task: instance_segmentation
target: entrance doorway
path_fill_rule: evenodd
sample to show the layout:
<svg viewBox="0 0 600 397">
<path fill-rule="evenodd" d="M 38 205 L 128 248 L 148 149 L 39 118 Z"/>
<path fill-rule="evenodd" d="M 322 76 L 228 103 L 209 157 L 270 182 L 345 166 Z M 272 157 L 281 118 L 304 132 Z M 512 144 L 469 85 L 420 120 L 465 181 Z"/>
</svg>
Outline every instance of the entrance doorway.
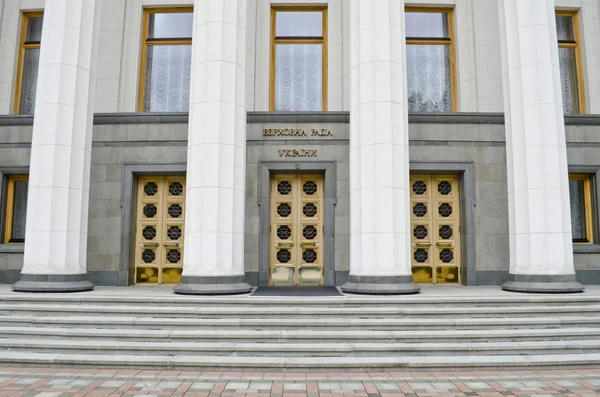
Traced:
<svg viewBox="0 0 600 397">
<path fill-rule="evenodd" d="M 324 265 L 324 233 L 323 176 L 319 174 L 284 174 L 272 176 L 271 181 L 270 240 L 270 246 L 269 285 L 278 286 L 290 285 L 313 286 L 323 285 Z"/>
<path fill-rule="evenodd" d="M 183 256 L 183 245 L 185 210 L 185 176 L 153 176 L 151 177 L 140 177 L 138 183 L 135 252 L 135 284 L 175 284 L 180 282 L 182 270 Z"/>
<path fill-rule="evenodd" d="M 414 282 L 421 283 L 461 283 L 460 227 L 459 222 L 459 181 L 457 175 L 411 175 L 411 220 L 412 270 Z"/>
</svg>

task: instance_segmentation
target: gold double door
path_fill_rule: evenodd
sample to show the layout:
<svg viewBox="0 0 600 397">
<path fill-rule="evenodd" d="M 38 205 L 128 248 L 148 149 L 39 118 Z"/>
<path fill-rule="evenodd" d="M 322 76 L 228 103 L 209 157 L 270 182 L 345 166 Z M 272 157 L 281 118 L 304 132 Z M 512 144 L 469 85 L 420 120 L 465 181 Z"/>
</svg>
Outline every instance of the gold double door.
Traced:
<svg viewBox="0 0 600 397">
<path fill-rule="evenodd" d="M 135 284 L 174 284 L 180 282 L 182 273 L 185 208 L 185 176 L 151 176 L 139 178 L 138 184 L 135 250 Z"/>
<path fill-rule="evenodd" d="M 461 283 L 461 274 L 459 196 L 458 175 L 411 175 L 410 181 L 411 185 L 411 219 L 412 257 L 411 262 L 414 281 L 418 283 Z"/>
<path fill-rule="evenodd" d="M 323 176 L 318 174 L 290 174 L 286 175 L 275 175 L 271 180 L 270 268 L 269 275 L 269 284 L 276 286 L 292 285 L 313 286 L 323 284 L 324 264 L 324 239 Z"/>
</svg>

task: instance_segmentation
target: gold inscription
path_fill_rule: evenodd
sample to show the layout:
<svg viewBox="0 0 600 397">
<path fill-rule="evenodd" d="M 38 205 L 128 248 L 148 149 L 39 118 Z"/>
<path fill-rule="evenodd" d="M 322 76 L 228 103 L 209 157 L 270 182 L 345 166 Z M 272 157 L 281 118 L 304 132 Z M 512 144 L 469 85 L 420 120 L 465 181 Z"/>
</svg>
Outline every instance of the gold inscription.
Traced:
<svg viewBox="0 0 600 397">
<path fill-rule="evenodd" d="M 331 129 L 311 129 L 311 136 L 333 136 Z"/>
<path fill-rule="evenodd" d="M 279 153 L 280 157 L 317 157 L 318 153 L 318 149 L 281 149 L 283 150 L 279 150 Z"/>
</svg>

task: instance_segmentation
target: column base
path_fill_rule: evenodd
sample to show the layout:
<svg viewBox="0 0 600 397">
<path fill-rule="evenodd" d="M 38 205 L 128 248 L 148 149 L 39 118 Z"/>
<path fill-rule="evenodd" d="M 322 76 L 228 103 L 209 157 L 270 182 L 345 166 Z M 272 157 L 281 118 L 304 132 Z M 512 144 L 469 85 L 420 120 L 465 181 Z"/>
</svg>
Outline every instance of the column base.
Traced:
<svg viewBox="0 0 600 397">
<path fill-rule="evenodd" d="M 54 275 L 32 274 L 25 274 L 21 273 L 19 281 L 11 286 L 14 292 L 77 292 L 90 291 L 94 289 L 94 285 L 89 281 L 87 273 L 83 274 L 69 275 Z"/>
<path fill-rule="evenodd" d="M 575 293 L 584 291 L 585 287 L 578 282 L 577 283 L 575 274 L 569 275 L 530 275 L 510 274 L 509 272 L 509 281 L 503 284 L 501 288 L 506 291 L 517 292 L 544 293 Z"/>
<path fill-rule="evenodd" d="M 244 274 L 239 276 L 206 277 L 198 276 L 182 276 L 181 283 L 174 287 L 173 289 L 176 294 L 197 295 L 225 295 L 242 294 L 251 292 L 253 288 L 252 286 L 245 282 L 245 278 Z"/>
<path fill-rule="evenodd" d="M 341 287 L 342 292 L 357 294 L 386 295 L 409 294 L 414 294 L 419 293 L 420 287 L 413 283 L 413 279 L 412 275 L 408 276 L 362 276 L 350 275 L 348 281 L 343 285 Z"/>
</svg>

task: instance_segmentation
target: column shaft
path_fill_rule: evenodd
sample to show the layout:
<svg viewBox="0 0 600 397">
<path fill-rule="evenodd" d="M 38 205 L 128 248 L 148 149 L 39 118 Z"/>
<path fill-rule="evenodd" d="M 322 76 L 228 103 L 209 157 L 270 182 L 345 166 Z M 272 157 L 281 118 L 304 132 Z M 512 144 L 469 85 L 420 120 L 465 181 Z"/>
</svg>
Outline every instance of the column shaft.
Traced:
<svg viewBox="0 0 600 397">
<path fill-rule="evenodd" d="M 342 287 L 345 292 L 380 294 L 416 293 L 420 288 L 412 283 L 410 239 L 408 129 L 406 76 L 405 57 L 404 0 L 352 0 L 350 4 L 351 83 L 350 158 L 351 228 L 350 271 L 349 282 Z"/>
<path fill-rule="evenodd" d="M 100 0 L 46 0 L 42 33 L 37 91 L 32 143 L 25 243 L 24 264 L 20 279 L 12 288 L 17 291 L 79 291 L 92 289 L 93 285 L 88 281 L 86 270 L 88 215 L 91 151 L 96 71 Z"/>
<path fill-rule="evenodd" d="M 499 0 L 499 5 L 506 128 L 508 195 L 509 200 L 510 264 L 509 280 L 502 289 L 526 292 L 581 292 L 584 288 L 575 281 L 571 231 L 567 157 L 562 99 L 559 72 L 559 63 L 554 4 L 554 0 Z"/>
<path fill-rule="evenodd" d="M 228 294 L 249 292 L 252 287 L 245 282 L 244 261 L 246 114 L 245 101 L 246 0 L 200 0 L 195 2 L 191 78 L 188 145 L 187 188 L 184 265 L 181 284 L 175 287 L 174 292 L 184 294 Z"/>
</svg>

